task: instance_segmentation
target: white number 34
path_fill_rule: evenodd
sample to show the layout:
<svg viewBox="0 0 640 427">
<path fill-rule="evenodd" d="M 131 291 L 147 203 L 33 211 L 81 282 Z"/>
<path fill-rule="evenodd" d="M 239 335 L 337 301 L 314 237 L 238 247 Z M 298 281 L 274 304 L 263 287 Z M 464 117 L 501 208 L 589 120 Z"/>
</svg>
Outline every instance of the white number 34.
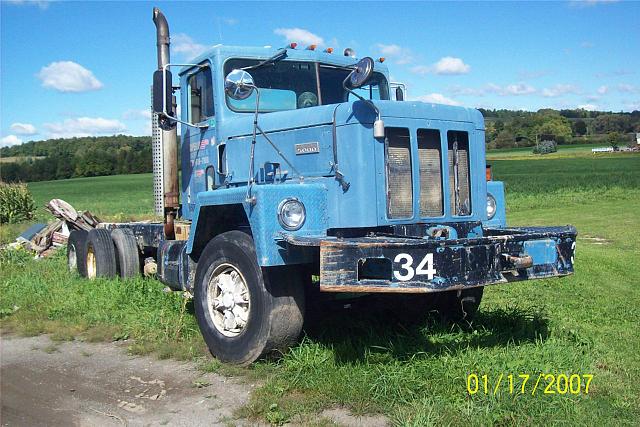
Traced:
<svg viewBox="0 0 640 427">
<path fill-rule="evenodd" d="M 399 281 L 408 281 L 414 278 L 415 275 L 426 275 L 428 280 L 432 280 L 436 273 L 434 266 L 433 257 L 432 253 L 427 254 L 419 263 L 415 269 L 413 267 L 413 258 L 411 255 L 404 253 L 399 253 L 394 259 L 394 264 L 400 264 L 400 271 L 393 270 L 394 277 Z"/>
</svg>

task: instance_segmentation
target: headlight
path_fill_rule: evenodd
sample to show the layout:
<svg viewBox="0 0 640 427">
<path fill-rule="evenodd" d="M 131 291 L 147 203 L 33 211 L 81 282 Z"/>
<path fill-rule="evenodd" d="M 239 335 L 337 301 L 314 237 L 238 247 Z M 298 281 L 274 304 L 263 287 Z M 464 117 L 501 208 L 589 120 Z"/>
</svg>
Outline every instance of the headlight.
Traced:
<svg viewBox="0 0 640 427">
<path fill-rule="evenodd" d="M 300 229 L 304 223 L 306 218 L 305 206 L 298 200 L 294 198 L 283 199 L 278 206 L 278 220 L 283 228 L 291 231 Z"/>
<path fill-rule="evenodd" d="M 490 220 L 495 216 L 497 209 L 497 204 L 495 199 L 492 195 L 488 193 L 487 196 L 487 211 L 488 219 Z"/>
</svg>

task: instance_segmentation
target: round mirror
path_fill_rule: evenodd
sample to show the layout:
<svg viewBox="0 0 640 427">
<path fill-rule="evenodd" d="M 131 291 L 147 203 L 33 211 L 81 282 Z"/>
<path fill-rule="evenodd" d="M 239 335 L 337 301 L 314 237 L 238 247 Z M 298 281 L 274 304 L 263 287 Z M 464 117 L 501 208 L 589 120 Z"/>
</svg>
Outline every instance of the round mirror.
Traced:
<svg viewBox="0 0 640 427">
<path fill-rule="evenodd" d="M 374 65 L 374 60 L 370 57 L 364 57 L 358 62 L 353 70 L 350 75 L 350 83 L 352 88 L 358 88 L 364 85 L 370 77 L 373 71 Z"/>
<path fill-rule="evenodd" d="M 255 87 L 252 76 L 246 71 L 239 69 L 234 69 L 225 77 L 225 93 L 234 100 L 243 100 L 248 98 L 252 94 Z"/>
</svg>

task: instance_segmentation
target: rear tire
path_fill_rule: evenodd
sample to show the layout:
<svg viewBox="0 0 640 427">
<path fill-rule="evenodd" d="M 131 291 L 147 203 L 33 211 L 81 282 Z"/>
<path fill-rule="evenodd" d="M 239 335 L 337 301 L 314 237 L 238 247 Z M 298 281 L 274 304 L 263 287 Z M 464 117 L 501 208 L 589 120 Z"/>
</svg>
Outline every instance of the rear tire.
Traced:
<svg viewBox="0 0 640 427">
<path fill-rule="evenodd" d="M 86 265 L 86 248 L 87 236 L 88 234 L 86 230 L 73 230 L 69 236 L 67 244 L 67 258 L 69 270 L 72 272 L 77 271 L 80 276 L 85 277 L 87 276 Z"/>
<path fill-rule="evenodd" d="M 119 276 L 123 278 L 132 278 L 138 276 L 140 273 L 140 260 L 139 251 L 136 238 L 132 231 L 126 228 L 116 228 L 111 232 L 111 236 L 115 249 L 116 268 Z"/>
<path fill-rule="evenodd" d="M 116 277 L 117 273 L 115 251 L 114 244 L 109 231 L 105 229 L 93 229 L 88 232 L 86 248 L 86 260 L 87 278 L 92 279 L 99 277 L 111 278 Z"/>
<path fill-rule="evenodd" d="M 301 331 L 304 317 L 304 291 L 302 277 L 293 267 L 262 268 L 258 265 L 253 239 L 245 233 L 238 231 L 230 231 L 217 236 L 208 243 L 200 257 L 196 273 L 194 295 L 195 314 L 202 334 L 211 353 L 221 361 L 236 364 L 247 365 L 264 355 L 285 351 L 295 342 Z"/>
</svg>

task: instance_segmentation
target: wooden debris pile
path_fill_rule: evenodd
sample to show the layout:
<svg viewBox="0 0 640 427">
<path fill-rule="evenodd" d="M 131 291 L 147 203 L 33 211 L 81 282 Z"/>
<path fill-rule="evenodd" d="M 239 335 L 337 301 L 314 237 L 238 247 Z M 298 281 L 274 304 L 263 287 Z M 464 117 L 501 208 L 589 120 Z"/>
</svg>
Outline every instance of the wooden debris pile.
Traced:
<svg viewBox="0 0 640 427">
<path fill-rule="evenodd" d="M 24 247 L 27 249 L 35 251 L 38 257 L 45 257 L 49 255 L 59 247 L 65 245 L 71 231 L 82 229 L 87 231 L 96 227 L 101 221 L 88 211 L 80 212 L 68 203 L 60 199 L 52 199 L 44 208 L 58 219 L 50 224 L 39 224 L 32 227 L 16 239 L 16 244 Z"/>
</svg>

